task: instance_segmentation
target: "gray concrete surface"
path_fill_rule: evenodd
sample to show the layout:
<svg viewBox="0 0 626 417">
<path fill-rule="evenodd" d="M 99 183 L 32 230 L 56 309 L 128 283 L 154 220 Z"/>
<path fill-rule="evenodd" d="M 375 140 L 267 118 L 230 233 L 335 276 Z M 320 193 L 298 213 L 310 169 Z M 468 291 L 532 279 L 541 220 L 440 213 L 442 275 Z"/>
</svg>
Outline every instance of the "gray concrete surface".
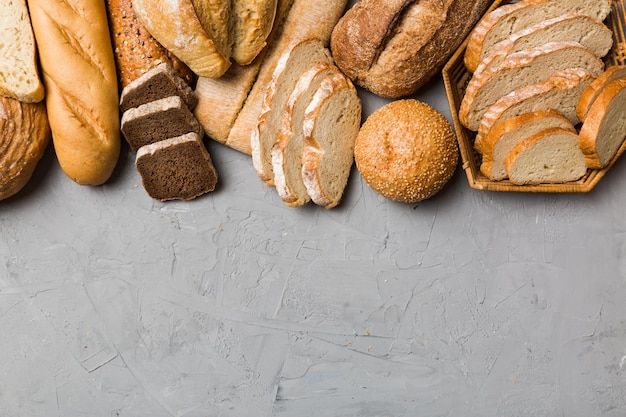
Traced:
<svg viewBox="0 0 626 417">
<path fill-rule="evenodd" d="M 442 193 L 420 204 L 398 204 L 377 196 L 354 171 L 341 207 L 328 211 L 313 206 L 287 209 L 275 192 L 256 179 L 249 157 L 215 143 L 208 144 L 221 177 L 218 191 L 190 202 L 156 203 L 145 194 L 133 165 L 134 154 L 125 148 L 114 178 L 104 187 L 81 187 L 66 179 L 50 150 L 25 191 L 0 205 L 0 417 L 193 417 L 216 416 L 259 417 L 489 416 L 620 417 L 626 413 L 626 161 L 620 161 L 589 194 L 506 194 L 471 190 L 460 169 Z M 418 96 L 450 116 L 440 79 Z M 366 115 L 384 102 L 364 94 Z"/>
</svg>

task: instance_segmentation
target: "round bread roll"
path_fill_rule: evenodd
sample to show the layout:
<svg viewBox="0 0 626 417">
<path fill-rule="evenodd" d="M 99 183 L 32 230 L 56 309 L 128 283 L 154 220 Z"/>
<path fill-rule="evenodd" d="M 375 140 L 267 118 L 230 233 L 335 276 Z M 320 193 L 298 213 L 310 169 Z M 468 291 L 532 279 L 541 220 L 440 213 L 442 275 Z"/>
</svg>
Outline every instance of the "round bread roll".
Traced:
<svg viewBox="0 0 626 417">
<path fill-rule="evenodd" d="M 458 148 L 451 125 L 441 113 L 425 103 L 412 99 L 405 99 L 392 102 L 380 108 L 370 115 L 361 128 L 355 142 L 355 161 L 360 174 L 369 186 L 383 196 L 400 202 L 413 203 L 427 199 L 435 194 L 446 184 L 453 174 L 458 162 Z"/>
</svg>

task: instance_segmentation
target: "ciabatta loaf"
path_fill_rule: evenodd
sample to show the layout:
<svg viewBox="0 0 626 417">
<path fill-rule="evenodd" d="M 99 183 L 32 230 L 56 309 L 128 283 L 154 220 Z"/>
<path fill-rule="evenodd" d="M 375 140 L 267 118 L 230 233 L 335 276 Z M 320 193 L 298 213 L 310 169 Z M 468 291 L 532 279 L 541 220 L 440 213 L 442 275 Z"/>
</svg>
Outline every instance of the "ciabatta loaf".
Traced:
<svg viewBox="0 0 626 417">
<path fill-rule="evenodd" d="M 607 167 L 626 138 L 626 119 L 625 115 L 626 103 L 626 78 L 621 78 L 607 84 L 602 90 L 589 109 L 587 116 L 580 130 L 580 146 L 585 156 L 586 165 L 590 168 L 599 169 Z"/>
<path fill-rule="evenodd" d="M 470 34 L 464 58 L 465 65 L 470 72 L 474 72 L 478 66 L 494 45 L 514 33 L 543 21 L 554 18 L 568 12 L 573 12 L 588 15 L 599 21 L 603 21 L 609 14 L 611 10 L 611 0 L 569 0 L 565 2 L 561 0 L 522 0 L 522 1 L 501 6 L 493 10 L 483 18 Z"/>
<path fill-rule="evenodd" d="M 616 65 L 608 68 L 599 76 L 584 90 L 576 107 L 576 113 L 579 119 L 583 121 L 586 119 L 588 111 L 592 104 L 598 96 L 608 84 L 620 78 L 626 78 L 626 65 Z"/>
<path fill-rule="evenodd" d="M 474 74 L 469 83 L 459 111 L 459 118 L 462 124 L 471 130 L 476 131 L 486 110 L 501 97 L 519 88 L 529 85 L 536 84 L 549 79 L 551 75 L 558 71 L 570 68 L 585 68 L 596 77 L 604 70 L 604 63 L 590 50 L 575 42 L 551 42 L 540 46 L 509 55 L 505 59 L 500 65 L 486 68 L 483 72 Z"/>
<path fill-rule="evenodd" d="M 492 127 L 482 142 L 482 161 L 480 167 L 481 173 L 492 180 L 502 180 L 507 178 L 505 163 L 507 157 L 516 145 L 526 139 L 533 136 L 541 131 L 557 127 L 561 129 L 576 132 L 574 125 L 558 111 L 553 109 L 540 110 L 522 114 L 499 122 Z"/>
<path fill-rule="evenodd" d="M 481 151 L 483 138 L 487 135 L 493 125 L 501 121 L 521 114 L 539 110 L 556 109 L 571 121 L 573 125 L 577 125 L 579 121 L 576 115 L 575 108 L 584 89 L 594 80 L 595 76 L 585 69 L 569 69 L 555 73 L 548 81 L 522 87 L 501 98 L 488 109 L 481 120 L 474 145 L 477 150 Z"/>
<path fill-rule="evenodd" d="M 518 185 L 548 183 L 562 183 L 577 180 L 585 174 L 587 169 L 583 156 L 578 144 L 578 134 L 568 129 L 552 128 L 541 131 L 517 144 L 506 159 L 506 169 L 511 182 Z"/>
<path fill-rule="evenodd" d="M 27 5 L 25 0 L 12 0 L 0 2 L 0 52 L 0 95 L 13 98 L 25 102 L 38 102 L 44 99 L 44 88 L 39 76 L 37 60 L 37 51 Z"/>
<path fill-rule="evenodd" d="M 332 60 L 329 50 L 325 47 L 323 41 L 316 39 L 309 39 L 296 44 L 279 59 L 275 68 L 271 81 L 268 85 L 264 96 L 256 125 L 253 129 L 249 138 L 253 165 L 258 176 L 268 185 L 274 185 L 274 179 L 272 167 L 271 149 L 276 140 L 281 127 L 282 116 L 291 93 L 301 75 L 306 71 L 320 63 L 332 64 Z"/>
<path fill-rule="evenodd" d="M 232 57 L 239 65 L 248 65 L 253 61 L 267 44 L 267 40 L 272 30 L 277 10 L 277 0 L 232 0 L 232 9 L 233 17 L 232 26 L 233 48 Z"/>
<path fill-rule="evenodd" d="M 323 80 L 304 113 L 303 128 L 304 147 L 302 157 L 302 178 L 308 193 L 314 203 L 327 208 L 335 207 L 340 203 L 354 162 L 354 145 L 360 128 L 362 112 L 362 104 L 356 89 L 350 80 L 340 71 Z"/>
<path fill-rule="evenodd" d="M 55 151 L 61 167 L 67 176 L 79 184 L 96 185 L 104 183 L 111 175 L 117 163 L 120 150 L 119 110 L 117 77 L 104 0 L 28 0 L 35 37 L 37 42 L 46 90 L 46 103 Z"/>
</svg>

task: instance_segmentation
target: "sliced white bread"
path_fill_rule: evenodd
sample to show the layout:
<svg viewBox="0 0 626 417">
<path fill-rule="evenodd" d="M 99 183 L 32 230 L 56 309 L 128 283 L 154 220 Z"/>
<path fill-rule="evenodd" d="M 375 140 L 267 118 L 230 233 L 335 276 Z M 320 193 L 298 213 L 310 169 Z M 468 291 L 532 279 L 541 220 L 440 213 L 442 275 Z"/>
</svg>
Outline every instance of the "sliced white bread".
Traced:
<svg viewBox="0 0 626 417">
<path fill-rule="evenodd" d="M 539 46 L 547 42 L 570 41 L 577 42 L 586 47 L 599 57 L 604 57 L 609 51 L 613 44 L 613 33 L 606 25 L 587 15 L 574 13 L 567 13 L 554 18 L 543 21 L 513 34 L 494 45 L 492 49 L 479 64 L 475 72 L 478 73 L 488 66 L 497 65 L 503 61 L 507 55 Z"/>
<path fill-rule="evenodd" d="M 232 56 L 235 61 L 241 65 L 248 65 L 254 60 L 265 46 L 268 37 L 272 30 L 277 11 L 277 0 L 257 0 L 253 1 L 245 0 L 232 0 L 232 11 L 233 15 L 232 28 L 233 45 Z"/>
<path fill-rule="evenodd" d="M 362 104 L 356 89 L 350 80 L 339 71 L 322 82 L 310 103 L 305 110 L 303 127 L 304 147 L 302 159 L 302 177 L 308 193 L 315 204 L 328 208 L 338 205 L 343 195 L 354 161 L 354 144 L 360 128 L 362 113 Z"/>
<path fill-rule="evenodd" d="M 620 78 L 606 85 L 594 101 L 580 130 L 580 146 L 585 156 L 586 163 L 589 168 L 600 169 L 607 166 L 616 154 L 626 137 L 626 79 Z"/>
<path fill-rule="evenodd" d="M 563 183 L 578 180 L 585 174 L 587 169 L 582 152 L 579 147 L 578 137 L 577 133 L 570 130 L 558 128 L 552 128 L 539 132 L 516 145 L 506 159 L 506 167 L 510 181 L 515 184 Z"/>
<path fill-rule="evenodd" d="M 512 34 L 538 23 L 558 16 L 568 12 L 573 12 L 588 15 L 599 21 L 603 21 L 609 14 L 611 10 L 611 0 L 569 0 L 565 2 L 561 0 L 522 0 L 522 1 L 498 7 L 486 15 L 473 30 L 470 34 L 464 58 L 465 65 L 470 72 L 474 72 L 478 66 L 494 45 Z"/>
<path fill-rule="evenodd" d="M 251 154 L 254 169 L 260 179 L 270 186 L 274 184 L 274 179 L 271 156 L 271 150 L 278 136 L 285 107 L 298 80 L 304 72 L 322 62 L 332 63 L 332 58 L 329 51 L 320 39 L 307 39 L 296 44 L 282 55 L 277 64 L 265 93 L 256 125 L 252 130 L 250 137 Z"/>
<path fill-rule="evenodd" d="M 487 68 L 479 74 L 475 74 L 469 82 L 459 110 L 459 118 L 462 124 L 472 131 L 477 131 L 482 117 L 487 109 L 501 97 L 519 88 L 529 85 L 536 84 L 549 79 L 552 74 L 558 71 L 570 68 L 585 68 L 596 77 L 604 70 L 604 62 L 590 50 L 575 42 L 550 42 L 540 46 L 508 55 L 499 66 Z"/>
<path fill-rule="evenodd" d="M 274 184 L 281 199 L 290 207 L 300 206 L 311 200 L 302 178 L 303 130 L 304 112 L 323 80 L 339 71 L 334 65 L 323 62 L 306 71 L 301 75 L 288 100 L 282 115 L 281 127 L 276 141 L 271 150 L 271 158 L 274 176 Z"/>
<path fill-rule="evenodd" d="M 494 125 L 499 121 L 533 111 L 551 109 L 557 109 L 576 126 L 579 122 L 574 110 L 583 91 L 595 78 L 590 72 L 584 69 L 569 69 L 555 73 L 548 81 L 523 87 L 501 98 L 488 109 L 481 120 L 474 146 L 477 150 L 481 151 L 483 139 Z"/>
<path fill-rule="evenodd" d="M 492 180 L 502 180 L 508 177 L 505 165 L 506 158 L 516 145 L 526 139 L 544 130 L 557 127 L 569 131 L 576 132 L 574 125 L 558 111 L 553 109 L 549 109 L 526 113 L 501 121 L 492 127 L 482 142 L 482 160 L 480 168 L 481 173 Z"/>
<path fill-rule="evenodd" d="M 626 78 L 626 65 L 619 65 L 615 66 L 612 66 L 608 68 L 587 87 L 581 96 L 576 108 L 576 112 L 578 117 L 581 121 L 585 120 L 590 107 L 601 92 L 609 83 L 620 78 Z"/>
<path fill-rule="evenodd" d="M 13 0 L 0 2 L 0 52 L 0 95 L 29 103 L 40 102 L 44 97 L 44 88 L 38 73 L 37 50 L 28 10 L 25 0 Z"/>
</svg>

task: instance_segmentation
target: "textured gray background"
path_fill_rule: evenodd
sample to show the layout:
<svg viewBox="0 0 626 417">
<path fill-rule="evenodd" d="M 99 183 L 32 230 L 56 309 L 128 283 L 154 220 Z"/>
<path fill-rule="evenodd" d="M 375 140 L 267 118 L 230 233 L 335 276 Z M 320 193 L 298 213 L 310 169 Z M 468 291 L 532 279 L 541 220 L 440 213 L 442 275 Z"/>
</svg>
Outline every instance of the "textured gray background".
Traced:
<svg viewBox="0 0 626 417">
<path fill-rule="evenodd" d="M 342 205 L 330 211 L 312 206 L 290 209 L 255 176 L 249 157 L 215 143 L 208 143 L 221 179 L 218 191 L 189 202 L 156 203 L 145 194 L 133 165 L 134 154 L 125 146 L 115 177 L 105 186 L 88 188 L 71 183 L 60 170 L 50 149 L 31 182 L 19 196 L 0 203 L 0 417 L 58 417 L 349 416 L 626 416 L 626 161 L 620 161 L 590 194 L 506 194 L 471 190 L 460 169 L 442 193 L 420 204 L 397 204 L 376 195 L 354 170 Z M 440 78 L 417 96 L 450 115 Z M 385 101 L 364 95 L 366 115 Z"/>
</svg>

